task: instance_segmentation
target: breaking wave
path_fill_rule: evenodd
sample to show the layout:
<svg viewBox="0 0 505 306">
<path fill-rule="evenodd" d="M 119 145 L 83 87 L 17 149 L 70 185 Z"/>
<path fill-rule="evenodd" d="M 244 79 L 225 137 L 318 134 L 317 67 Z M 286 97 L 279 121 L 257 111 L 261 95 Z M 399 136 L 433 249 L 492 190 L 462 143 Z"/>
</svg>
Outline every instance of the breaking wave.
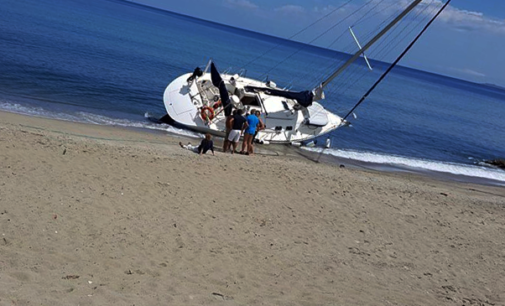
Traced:
<svg viewBox="0 0 505 306">
<path fill-rule="evenodd" d="M 326 154 L 341 158 L 349 159 L 366 163 L 371 163 L 389 166 L 402 169 L 411 170 L 415 172 L 423 172 L 430 171 L 455 175 L 486 179 L 498 181 L 505 183 L 505 172 L 502 170 L 482 165 L 471 165 L 447 162 L 429 160 L 409 157 L 369 152 L 363 152 L 351 150 L 330 149 L 326 149 L 314 147 L 302 147 L 302 149 L 313 152 Z"/>
</svg>

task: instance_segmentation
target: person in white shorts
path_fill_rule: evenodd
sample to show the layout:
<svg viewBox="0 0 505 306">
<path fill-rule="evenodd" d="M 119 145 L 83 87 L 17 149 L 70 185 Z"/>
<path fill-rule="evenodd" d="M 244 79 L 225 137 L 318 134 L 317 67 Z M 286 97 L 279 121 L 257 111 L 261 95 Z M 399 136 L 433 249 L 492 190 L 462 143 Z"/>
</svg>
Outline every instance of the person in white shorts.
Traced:
<svg viewBox="0 0 505 306">
<path fill-rule="evenodd" d="M 236 149 L 241 136 L 248 125 L 246 120 L 242 115 L 242 111 L 243 110 L 239 109 L 234 112 L 234 113 L 230 123 L 232 128 L 229 134 L 228 139 L 232 144 L 233 149 L 232 150 L 232 154 L 236 152 Z"/>
</svg>

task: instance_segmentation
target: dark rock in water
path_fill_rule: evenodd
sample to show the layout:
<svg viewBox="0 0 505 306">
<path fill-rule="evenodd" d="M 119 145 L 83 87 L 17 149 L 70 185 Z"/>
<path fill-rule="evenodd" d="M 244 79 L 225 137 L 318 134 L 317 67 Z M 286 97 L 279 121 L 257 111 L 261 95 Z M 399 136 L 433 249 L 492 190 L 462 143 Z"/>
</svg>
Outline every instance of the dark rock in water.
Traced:
<svg viewBox="0 0 505 306">
<path fill-rule="evenodd" d="M 484 161 L 485 163 L 496 166 L 501 169 L 505 170 L 505 159 L 497 159 L 493 160 L 488 160 Z"/>
<path fill-rule="evenodd" d="M 172 125 L 174 124 L 174 120 L 167 114 L 160 118 L 160 119 L 153 117 L 147 115 L 147 119 L 152 122 L 157 124 L 161 124 L 163 123 Z"/>
<path fill-rule="evenodd" d="M 160 122 L 168 124 L 173 124 L 174 122 L 174 121 L 168 114 L 159 119 Z"/>
</svg>

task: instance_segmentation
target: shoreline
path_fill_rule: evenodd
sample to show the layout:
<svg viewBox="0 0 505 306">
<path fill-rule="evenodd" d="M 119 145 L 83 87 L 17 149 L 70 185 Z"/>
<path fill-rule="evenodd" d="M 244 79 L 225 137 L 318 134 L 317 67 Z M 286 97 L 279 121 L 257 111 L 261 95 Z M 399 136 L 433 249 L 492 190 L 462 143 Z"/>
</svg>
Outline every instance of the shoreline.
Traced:
<svg viewBox="0 0 505 306">
<path fill-rule="evenodd" d="M 391 164 L 360 160 L 337 156 L 330 154 L 321 154 L 314 151 L 306 150 L 300 147 L 270 144 L 265 146 L 257 145 L 256 148 L 260 150 L 260 154 L 269 155 L 298 157 L 309 161 L 318 163 L 321 162 L 339 166 L 342 165 L 359 169 L 363 169 L 385 173 L 389 172 L 396 173 L 408 173 L 432 178 L 443 181 L 450 181 L 490 186 L 505 187 L 505 181 L 488 177 L 474 176 L 466 174 L 447 172 L 439 170 L 411 167 L 397 164 Z M 158 135 L 164 136 L 170 139 L 178 139 L 183 142 L 190 142 L 194 144 L 200 141 L 200 139 L 189 135 L 180 134 L 169 130 L 151 129 L 145 127 L 141 127 L 114 125 L 107 125 L 70 121 L 59 119 L 40 116 L 35 116 L 0 110 L 0 113 L 11 114 L 20 118 L 38 118 L 42 120 L 52 120 L 87 126 L 98 126 L 108 128 L 114 128 L 135 131 L 142 133 Z M 213 138 L 217 148 L 221 148 L 222 138 Z M 470 166 L 477 166 L 472 164 L 455 164 L 461 167 Z M 490 167 L 487 169 L 479 169 L 486 171 L 501 170 Z M 440 161 L 431 161 L 435 163 L 445 163 Z M 331 148 L 337 151 L 338 148 Z M 505 170 L 503 174 L 505 177 Z"/>
<path fill-rule="evenodd" d="M 180 138 L 115 127 L 87 125 L 0 112 L 0 305 L 18 304 L 85 305 L 271 305 L 453 305 L 458 304 L 505 305 L 505 244 L 501 238 L 505 232 L 505 188 L 439 180 L 415 174 L 386 172 L 312 162 L 296 154 L 243 156 L 220 153 L 199 155 L 179 147 Z"/>
<path fill-rule="evenodd" d="M 374 162 L 357 160 L 349 158 L 336 156 L 329 154 L 322 154 L 320 159 L 324 162 L 338 165 L 342 164 L 346 166 L 350 165 L 353 167 L 386 173 L 407 173 L 421 176 L 443 181 L 466 183 L 500 187 L 505 187 L 505 181 L 499 180 L 497 179 L 461 174 L 421 168 L 417 168 L 413 166 L 409 166 L 394 164 L 389 164 Z M 320 153 L 306 150 L 307 154 L 308 155 L 316 160 L 315 156 L 319 157 Z M 456 164 L 460 166 L 474 166 L 476 165 Z M 500 169 L 493 169 L 500 172 Z M 443 163 L 439 161 L 432 161 L 435 162 Z M 505 176 L 505 171 L 503 173 Z"/>
<path fill-rule="evenodd" d="M 460 183 L 478 184 L 479 185 L 499 187 L 505 187 L 505 182 L 503 181 L 487 178 L 452 173 L 404 166 L 392 165 L 370 162 L 358 161 L 350 159 L 331 156 L 324 156 L 326 157 L 323 162 L 338 164 L 350 165 L 361 169 L 365 169 L 385 173 L 403 173 L 430 178 L 435 180 Z"/>
</svg>

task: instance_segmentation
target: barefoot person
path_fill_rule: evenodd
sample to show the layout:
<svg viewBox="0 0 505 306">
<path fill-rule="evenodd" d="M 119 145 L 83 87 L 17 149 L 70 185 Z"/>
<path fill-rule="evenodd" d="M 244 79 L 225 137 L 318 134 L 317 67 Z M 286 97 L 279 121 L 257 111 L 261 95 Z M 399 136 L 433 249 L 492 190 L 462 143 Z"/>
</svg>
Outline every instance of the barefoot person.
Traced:
<svg viewBox="0 0 505 306">
<path fill-rule="evenodd" d="M 258 118 L 259 122 L 255 133 L 253 137 L 252 143 L 256 142 L 255 141 L 259 142 L 261 141 L 256 139 L 258 132 L 265 129 L 265 125 L 261 118 L 261 113 L 258 109 L 255 113 L 255 114 Z"/>
<path fill-rule="evenodd" d="M 179 142 L 179 145 L 183 148 L 193 151 L 200 154 L 200 155 L 205 154 L 210 150 L 212 153 L 212 155 L 216 155 L 214 153 L 214 148 L 211 134 L 207 133 L 204 138 L 201 142 L 199 146 L 194 146 L 189 143 L 187 145 L 183 145 L 182 142 Z"/>
<path fill-rule="evenodd" d="M 228 140 L 230 131 L 231 131 L 231 122 L 237 110 L 236 109 L 233 113 L 233 115 L 227 116 L 226 115 L 225 126 L 225 137 L 223 143 L 223 151 L 225 154 L 228 150 L 230 146 L 230 141 Z"/>
<path fill-rule="evenodd" d="M 251 111 L 251 115 L 250 113 L 246 118 L 248 127 L 245 130 L 244 138 L 242 148 L 241 154 L 251 155 L 254 154 L 254 149 L 252 141 L 257 127 L 259 123 L 259 118 L 256 116 L 254 111 Z"/>
<path fill-rule="evenodd" d="M 243 110 L 239 109 L 234 112 L 234 113 L 233 117 L 231 121 L 231 130 L 229 134 L 228 140 L 232 145 L 232 154 L 235 153 L 237 148 L 240 137 L 248 126 L 246 119 L 242 116 L 242 111 Z"/>
</svg>

